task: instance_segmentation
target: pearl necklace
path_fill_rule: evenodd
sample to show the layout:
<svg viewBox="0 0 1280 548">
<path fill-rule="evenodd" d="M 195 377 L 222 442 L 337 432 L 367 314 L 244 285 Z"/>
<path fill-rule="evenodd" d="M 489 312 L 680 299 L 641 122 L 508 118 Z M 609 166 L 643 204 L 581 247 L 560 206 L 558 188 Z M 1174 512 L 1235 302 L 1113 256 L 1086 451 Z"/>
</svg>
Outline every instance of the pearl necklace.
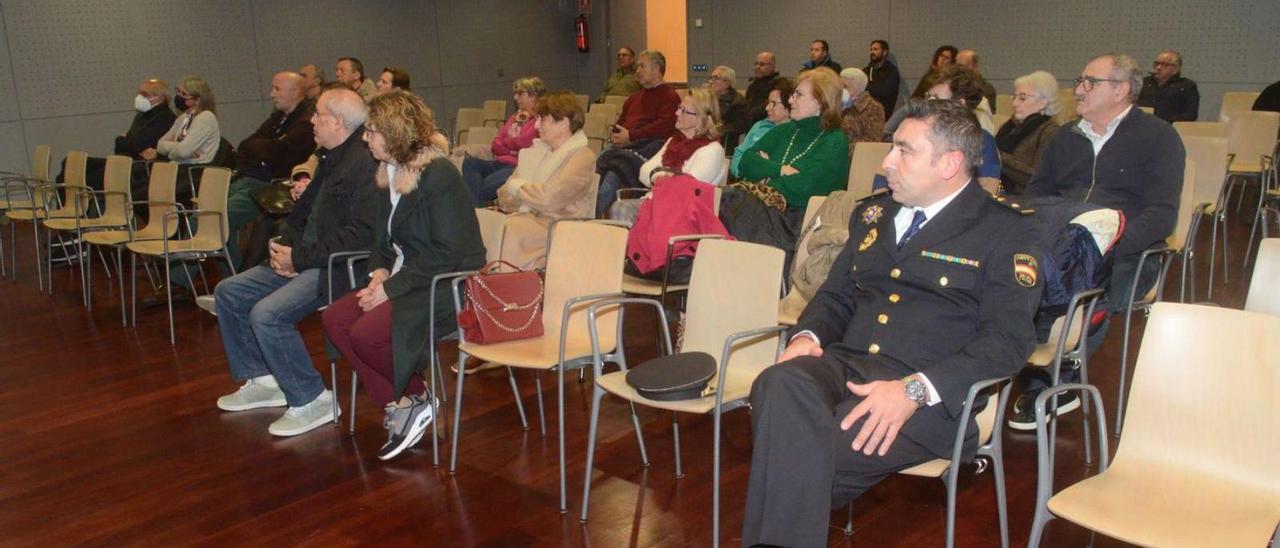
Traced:
<svg viewBox="0 0 1280 548">
<path fill-rule="evenodd" d="M 797 136 L 801 129 L 797 124 L 796 130 L 792 135 L 782 157 L 781 165 L 791 165 L 787 159 Z M 807 154 L 821 137 L 823 132 L 820 130 L 819 132 L 806 148 L 796 156 L 790 159 L 790 162 L 795 162 Z"/>
</svg>

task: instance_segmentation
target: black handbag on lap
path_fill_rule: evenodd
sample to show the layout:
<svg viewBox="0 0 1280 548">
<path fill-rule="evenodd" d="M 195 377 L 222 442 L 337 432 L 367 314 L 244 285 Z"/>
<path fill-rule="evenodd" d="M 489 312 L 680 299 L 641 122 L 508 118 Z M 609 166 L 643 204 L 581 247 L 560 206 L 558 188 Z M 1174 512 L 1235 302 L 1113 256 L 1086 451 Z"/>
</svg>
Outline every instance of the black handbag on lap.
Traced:
<svg viewBox="0 0 1280 548">
<path fill-rule="evenodd" d="M 642 396 L 655 401 L 680 401 L 700 398 L 717 371 L 715 357 L 703 352 L 685 352 L 657 358 L 645 362 L 629 370 L 626 374 L 626 382 Z"/>
</svg>

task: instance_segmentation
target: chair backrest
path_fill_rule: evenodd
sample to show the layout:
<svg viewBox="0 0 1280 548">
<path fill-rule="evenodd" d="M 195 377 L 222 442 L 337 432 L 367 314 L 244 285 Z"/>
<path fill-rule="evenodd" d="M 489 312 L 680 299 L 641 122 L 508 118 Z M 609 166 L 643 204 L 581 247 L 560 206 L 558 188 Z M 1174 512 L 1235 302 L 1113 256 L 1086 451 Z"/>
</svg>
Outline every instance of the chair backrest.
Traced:
<svg viewBox="0 0 1280 548">
<path fill-rule="evenodd" d="M 1215 486 L 1224 478 L 1256 488 L 1254 496 L 1263 495 L 1280 504 L 1280 422 L 1280 342 L 1280 317 L 1219 307 L 1165 302 L 1153 304 L 1138 354 L 1125 415 L 1124 436 L 1110 468 L 1152 479 L 1151 486 L 1174 480 L 1190 492 L 1200 492 L 1196 485 Z"/>
<path fill-rule="evenodd" d="M 1267 111 L 1245 111 L 1233 114 L 1227 126 L 1229 152 L 1235 155 L 1235 162 L 1250 164 L 1260 160 L 1262 156 L 1273 154 L 1277 135 L 1280 130 L 1280 113 Z"/>
<path fill-rule="evenodd" d="M 807 258 L 809 254 L 807 247 L 811 236 L 814 232 L 809 225 L 828 196 L 812 196 L 808 201 L 801 226 L 802 234 L 801 238 L 798 242 L 796 248 L 793 261 L 793 271 L 798 270 Z"/>
<path fill-rule="evenodd" d="M 1074 88 L 1059 88 L 1057 95 L 1060 110 L 1052 119 L 1061 126 L 1064 126 L 1078 116 L 1076 109 L 1076 103 L 1074 93 Z"/>
<path fill-rule="evenodd" d="M 1190 121 L 1179 121 L 1172 124 L 1180 136 L 1184 138 L 1188 136 L 1221 137 L 1226 139 L 1227 133 L 1227 127 L 1225 123 L 1220 122 Z"/>
<path fill-rule="evenodd" d="M 605 116 L 607 125 L 611 125 L 616 122 L 620 112 L 620 107 L 607 103 L 592 104 L 588 113 L 598 113 Z"/>
<path fill-rule="evenodd" d="M 628 97 L 626 96 L 609 95 L 605 97 L 604 103 L 616 105 L 617 108 L 620 112 Z"/>
<path fill-rule="evenodd" d="M 594 152 L 599 153 L 604 147 L 604 143 L 608 142 L 609 128 L 612 123 L 606 114 L 597 111 L 595 112 L 588 112 L 585 117 L 583 129 Z"/>
<path fill-rule="evenodd" d="M 459 108 L 454 123 L 454 128 L 455 140 L 457 144 L 465 143 L 466 133 L 470 128 L 484 125 L 485 114 L 483 109 L 478 108 L 464 107 Z"/>
<path fill-rule="evenodd" d="M 625 228 L 607 224 L 576 221 L 565 221 L 554 224 L 546 270 L 543 318 L 545 336 L 559 337 L 564 304 L 571 298 L 578 296 L 621 292 L 628 232 Z M 607 307 L 598 312 L 596 324 L 602 349 L 613 349 L 617 343 L 616 337 L 617 307 Z M 586 310 L 589 303 L 583 303 L 571 310 L 568 325 L 573 329 L 582 329 L 586 324 Z"/>
<path fill-rule="evenodd" d="M 1011 118 L 1011 114 L 1003 113 L 1004 112 L 992 115 L 992 122 L 994 127 L 998 130 Z"/>
<path fill-rule="evenodd" d="M 1193 212 L 1197 204 L 1195 200 L 1196 193 L 1197 165 L 1194 159 L 1186 158 L 1184 168 L 1184 176 L 1175 226 L 1173 233 L 1167 238 L 1166 243 L 1171 249 L 1180 250 L 1186 246 L 1188 233 L 1191 225 Z"/>
<path fill-rule="evenodd" d="M 1148 114 L 1154 114 L 1154 108 L 1152 107 L 1140 106 L 1140 110 Z"/>
<path fill-rule="evenodd" d="M 66 159 L 66 164 L 64 172 L 64 176 L 65 184 L 72 186 L 86 187 L 87 185 L 85 177 L 86 173 L 88 153 L 83 151 L 77 151 L 73 150 L 68 152 Z"/>
<path fill-rule="evenodd" d="M 1266 238 L 1261 241 L 1249 288 L 1243 310 L 1280 316 L 1280 238 Z"/>
<path fill-rule="evenodd" d="M 1229 123 L 1235 113 L 1250 111 L 1260 92 L 1224 92 L 1220 108 L 1219 121 L 1223 123 Z"/>
<path fill-rule="evenodd" d="M 117 225 L 125 224 L 133 208 L 127 203 L 132 200 L 131 193 L 131 185 L 132 159 L 126 156 L 112 155 L 106 159 L 104 174 L 104 190 L 108 192 L 104 197 L 103 201 L 105 205 L 101 219 L 102 224 Z"/>
<path fill-rule="evenodd" d="M 995 108 L 995 112 L 1007 116 L 1013 114 L 1013 96 L 1009 94 L 997 94 Z"/>
<path fill-rule="evenodd" d="M 1194 162 L 1195 173 L 1193 205 L 1206 204 L 1214 205 L 1218 203 L 1226 179 L 1228 140 L 1223 136 L 1214 137 L 1206 136 L 1182 135 L 1188 165 Z"/>
<path fill-rule="evenodd" d="M 479 225 L 483 243 L 486 249 L 486 262 L 494 261 L 500 258 L 504 235 L 505 223 L 507 215 L 499 211 L 486 208 L 477 208 L 475 211 Z"/>
<path fill-rule="evenodd" d="M 484 120 L 482 125 L 499 127 L 506 121 L 506 116 L 507 100 L 486 100 L 483 105 Z"/>
<path fill-rule="evenodd" d="M 52 181 L 51 170 L 52 148 L 48 145 L 37 145 L 34 150 L 32 156 L 32 169 L 31 173 L 33 178 L 44 181 Z"/>
<path fill-rule="evenodd" d="M 777 294 L 781 284 L 785 254 L 783 250 L 770 246 L 746 242 L 725 240 L 704 240 L 699 242 L 690 281 L 682 352 L 698 351 L 708 353 L 719 361 L 726 337 L 736 332 L 776 325 L 778 314 Z M 776 336 L 742 340 L 735 348 L 729 359 L 735 368 L 748 368 L 759 371 L 773 363 L 778 343 Z"/>
<path fill-rule="evenodd" d="M 583 94 L 575 94 L 575 99 L 581 109 L 585 112 L 587 111 L 590 105 L 590 96 Z"/>
<path fill-rule="evenodd" d="M 177 176 L 179 164 L 171 162 L 156 162 L 151 164 L 147 201 L 152 202 L 148 206 L 148 224 L 137 232 L 136 237 L 141 238 L 171 238 L 176 232 L 178 223 L 172 222 L 167 223 L 167 233 L 163 233 L 166 226 L 162 222 L 163 215 L 176 209 L 172 204 L 175 200 Z"/>
<path fill-rule="evenodd" d="M 481 145 L 486 146 L 491 145 L 499 130 L 499 128 L 484 126 L 475 126 L 468 129 L 465 134 L 465 140 L 460 143 L 464 145 Z"/>
<path fill-rule="evenodd" d="M 67 153 L 64 171 L 64 181 L 67 186 L 63 188 L 63 198 L 58 209 L 49 213 L 51 217 L 85 216 L 88 211 L 78 211 L 79 206 L 87 206 L 83 199 L 77 199 L 88 187 L 86 181 L 86 173 L 88 156 L 87 152 L 74 150 Z M 54 197 L 50 195 L 48 198 L 52 204 Z"/>
<path fill-rule="evenodd" d="M 198 223 L 192 244 L 208 250 L 221 249 L 225 244 L 226 240 L 233 236 L 230 231 L 227 215 L 227 199 L 232 170 L 218 167 L 209 167 L 202 170 L 198 194 L 199 209 L 206 213 L 194 219 Z M 216 212 L 221 226 L 213 221 L 213 216 L 207 212 Z"/>
<path fill-rule="evenodd" d="M 881 172 L 881 164 L 892 147 L 891 143 L 869 142 L 860 142 L 855 146 L 851 160 L 849 176 L 847 186 L 848 191 L 861 195 L 869 194 L 872 190 L 872 186 L 875 175 Z"/>
</svg>

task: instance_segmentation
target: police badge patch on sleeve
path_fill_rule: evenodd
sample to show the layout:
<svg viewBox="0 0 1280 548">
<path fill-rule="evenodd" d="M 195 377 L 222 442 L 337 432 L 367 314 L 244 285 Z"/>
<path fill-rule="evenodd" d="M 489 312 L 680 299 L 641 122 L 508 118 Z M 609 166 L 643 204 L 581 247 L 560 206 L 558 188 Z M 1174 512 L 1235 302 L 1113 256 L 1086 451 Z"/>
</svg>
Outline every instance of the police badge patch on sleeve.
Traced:
<svg viewBox="0 0 1280 548">
<path fill-rule="evenodd" d="M 1036 285 L 1038 277 L 1038 265 L 1036 260 L 1032 255 L 1019 253 L 1014 255 L 1014 272 L 1015 278 L 1020 285 L 1030 288 Z"/>
</svg>

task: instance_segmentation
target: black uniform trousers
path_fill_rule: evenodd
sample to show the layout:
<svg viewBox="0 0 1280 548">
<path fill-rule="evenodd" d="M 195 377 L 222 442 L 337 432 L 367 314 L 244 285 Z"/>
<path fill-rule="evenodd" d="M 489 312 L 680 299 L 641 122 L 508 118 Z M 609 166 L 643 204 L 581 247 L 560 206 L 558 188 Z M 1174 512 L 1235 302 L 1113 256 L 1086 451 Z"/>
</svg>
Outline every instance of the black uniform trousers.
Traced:
<svg viewBox="0 0 1280 548">
<path fill-rule="evenodd" d="M 850 360 L 863 359 L 858 355 L 829 351 L 820 357 L 801 357 L 767 368 L 754 383 L 751 394 L 753 437 L 753 452 L 743 529 L 743 545 L 826 546 L 831 509 L 846 505 L 888 475 L 937 457 L 925 448 L 900 434 L 885 456 L 852 451 L 851 445 L 865 419 L 856 423 L 847 431 L 840 430 L 840 423 L 863 398 L 853 395 L 845 385 L 846 381 L 862 384 L 866 381 L 856 369 L 847 365 Z"/>
</svg>

